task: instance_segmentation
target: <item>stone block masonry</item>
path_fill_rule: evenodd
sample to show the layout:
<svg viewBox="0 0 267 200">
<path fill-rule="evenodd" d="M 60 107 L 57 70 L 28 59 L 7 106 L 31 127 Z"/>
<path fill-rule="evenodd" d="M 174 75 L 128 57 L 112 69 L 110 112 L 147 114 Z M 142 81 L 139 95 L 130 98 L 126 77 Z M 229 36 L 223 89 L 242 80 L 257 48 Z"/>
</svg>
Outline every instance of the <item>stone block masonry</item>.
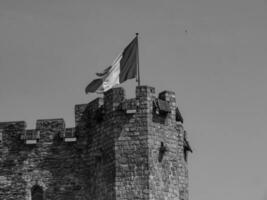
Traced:
<svg viewBox="0 0 267 200">
<path fill-rule="evenodd" d="M 155 93 L 155 88 L 147 86 L 137 86 L 136 91 L 136 98 L 126 100 L 123 88 L 114 88 L 104 93 L 104 97 L 96 99 L 87 104 L 75 105 L 75 127 L 66 128 L 63 119 L 44 119 L 36 121 L 36 130 L 26 130 L 26 123 L 22 121 L 12 122 L 0 122 L 0 200 L 7 200 L 188 200 L 188 172 L 183 152 L 184 130 L 182 123 L 176 121 L 176 112 L 177 108 L 175 94 L 170 91 L 161 92 L 156 98 Z M 159 100 L 164 109 L 156 113 L 155 100 Z"/>
</svg>

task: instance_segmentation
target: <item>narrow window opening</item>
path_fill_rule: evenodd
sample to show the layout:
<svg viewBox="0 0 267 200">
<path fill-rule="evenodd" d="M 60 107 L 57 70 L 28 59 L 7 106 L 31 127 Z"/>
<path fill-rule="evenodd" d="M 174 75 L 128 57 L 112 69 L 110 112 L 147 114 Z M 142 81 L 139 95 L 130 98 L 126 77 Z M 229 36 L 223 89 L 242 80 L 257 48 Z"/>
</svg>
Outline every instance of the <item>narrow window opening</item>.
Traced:
<svg viewBox="0 0 267 200">
<path fill-rule="evenodd" d="M 159 149 L 158 161 L 161 162 L 165 153 L 166 153 L 167 149 L 163 142 L 161 142 L 161 145 Z"/>
<path fill-rule="evenodd" d="M 36 185 L 32 187 L 31 192 L 32 200 L 44 200 L 44 193 L 42 187 L 41 187 L 37 185 Z"/>
</svg>

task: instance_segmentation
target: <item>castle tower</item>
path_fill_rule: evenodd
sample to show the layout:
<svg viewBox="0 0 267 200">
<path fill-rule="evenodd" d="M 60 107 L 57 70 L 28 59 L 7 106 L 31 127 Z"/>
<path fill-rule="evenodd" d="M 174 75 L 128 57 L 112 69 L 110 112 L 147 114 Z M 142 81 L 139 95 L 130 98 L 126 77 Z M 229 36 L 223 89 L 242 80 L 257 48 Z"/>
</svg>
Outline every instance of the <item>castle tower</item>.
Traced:
<svg viewBox="0 0 267 200">
<path fill-rule="evenodd" d="M 167 91 L 161 92 L 156 98 L 154 87 L 140 86 L 136 88 L 136 98 L 132 99 L 125 99 L 123 88 L 114 88 L 105 93 L 102 107 L 102 100 L 98 99 L 91 103 L 88 107 L 100 108 L 104 110 L 102 125 L 101 127 L 95 127 L 88 130 L 93 134 L 91 146 L 92 151 L 97 151 L 96 155 L 102 157 L 102 167 L 98 166 L 93 173 L 97 177 L 93 180 L 96 193 L 91 195 L 98 199 L 111 199 L 122 200 L 126 199 L 159 200 L 188 200 L 188 179 L 187 166 L 184 157 L 184 130 L 181 122 L 176 121 L 176 116 L 177 108 L 175 96 L 173 92 Z M 98 197 L 97 194 L 104 195 L 103 188 L 110 188 L 110 191 L 106 191 L 108 195 L 113 194 L 113 197 Z M 89 109 L 88 115 L 92 116 L 92 108 Z M 99 177 L 102 177 L 103 182 L 99 183 Z M 98 133 L 93 131 L 99 130 Z M 101 184 L 105 183 L 105 187 Z"/>
<path fill-rule="evenodd" d="M 17 129 L 12 132 L 6 128 L 11 123 L 0 123 L 0 128 L 3 136 L 0 145 L 1 152 L 0 169 L 0 199 L 7 200 L 15 199 L 32 200 L 37 196 L 42 200 L 85 200 L 89 199 L 102 200 L 188 200 L 188 177 L 187 164 L 184 157 L 184 137 L 185 132 L 182 125 L 182 119 L 176 105 L 175 93 L 168 91 L 161 92 L 157 97 L 155 93 L 155 88 L 147 86 L 137 86 L 136 91 L 136 98 L 126 100 L 123 88 L 114 88 L 106 92 L 103 98 L 98 98 L 89 103 L 75 106 L 75 128 L 65 128 L 64 119 L 37 120 L 36 130 L 27 130 L 24 122 L 15 123 Z"/>
</svg>

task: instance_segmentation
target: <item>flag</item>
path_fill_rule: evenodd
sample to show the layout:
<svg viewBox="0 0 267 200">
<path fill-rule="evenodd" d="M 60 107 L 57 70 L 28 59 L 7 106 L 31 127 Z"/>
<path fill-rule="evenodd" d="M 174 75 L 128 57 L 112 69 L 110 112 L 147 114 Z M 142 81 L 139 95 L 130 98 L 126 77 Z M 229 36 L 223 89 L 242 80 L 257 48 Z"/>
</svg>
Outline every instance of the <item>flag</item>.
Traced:
<svg viewBox="0 0 267 200">
<path fill-rule="evenodd" d="M 135 78 L 137 74 L 138 56 L 138 37 L 136 36 L 122 52 L 118 56 L 113 62 L 113 64 L 101 72 L 95 74 L 100 78 L 98 78 L 94 80 L 86 87 L 85 92 L 88 93 L 102 93 L 127 80 Z"/>
</svg>

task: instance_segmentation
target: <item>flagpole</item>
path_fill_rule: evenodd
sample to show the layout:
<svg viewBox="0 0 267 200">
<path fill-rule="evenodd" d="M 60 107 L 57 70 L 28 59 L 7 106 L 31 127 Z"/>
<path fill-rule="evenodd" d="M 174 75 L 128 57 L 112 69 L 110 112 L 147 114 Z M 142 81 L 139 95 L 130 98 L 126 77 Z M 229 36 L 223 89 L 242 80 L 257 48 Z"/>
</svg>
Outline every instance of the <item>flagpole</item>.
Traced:
<svg viewBox="0 0 267 200">
<path fill-rule="evenodd" d="M 140 74 L 139 59 L 139 50 L 138 41 L 138 37 L 139 33 L 136 33 L 137 41 L 137 67 L 138 75 L 137 79 L 138 83 L 138 86 L 140 86 Z"/>
</svg>

